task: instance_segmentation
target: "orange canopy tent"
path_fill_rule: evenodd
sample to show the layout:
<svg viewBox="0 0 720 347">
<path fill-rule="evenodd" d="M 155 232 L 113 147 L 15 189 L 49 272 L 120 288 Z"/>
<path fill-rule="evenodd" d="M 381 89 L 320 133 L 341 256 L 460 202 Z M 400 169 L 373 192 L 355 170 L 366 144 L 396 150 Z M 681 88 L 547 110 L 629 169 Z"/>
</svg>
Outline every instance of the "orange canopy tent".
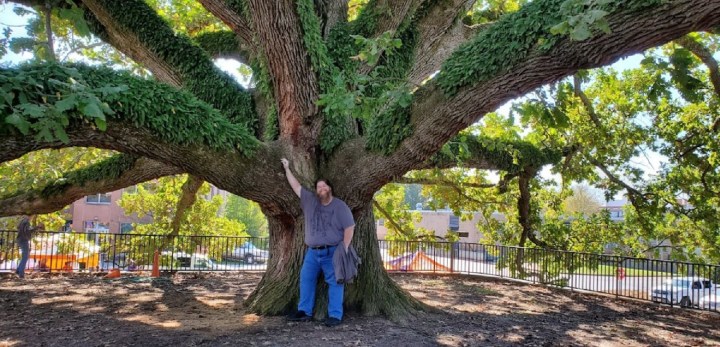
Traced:
<svg viewBox="0 0 720 347">
<path fill-rule="evenodd" d="M 388 271 L 397 271 L 420 272 L 451 272 L 450 268 L 436 261 L 421 251 L 416 252 L 400 256 L 384 263 L 385 267 Z"/>
</svg>

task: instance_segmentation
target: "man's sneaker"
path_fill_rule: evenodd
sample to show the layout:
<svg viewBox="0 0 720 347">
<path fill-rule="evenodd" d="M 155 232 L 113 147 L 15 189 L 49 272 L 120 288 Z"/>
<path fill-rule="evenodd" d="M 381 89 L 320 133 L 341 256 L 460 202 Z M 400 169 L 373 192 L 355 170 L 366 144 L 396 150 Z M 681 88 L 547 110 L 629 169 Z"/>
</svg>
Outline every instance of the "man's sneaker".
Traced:
<svg viewBox="0 0 720 347">
<path fill-rule="evenodd" d="M 333 317 L 328 317 L 325 321 L 325 326 L 330 327 L 334 327 L 339 325 L 343 322 L 341 320 Z"/>
<path fill-rule="evenodd" d="M 312 319 L 312 316 L 308 315 L 303 311 L 296 311 L 296 312 L 287 316 L 287 320 L 290 321 L 308 321 Z"/>
</svg>

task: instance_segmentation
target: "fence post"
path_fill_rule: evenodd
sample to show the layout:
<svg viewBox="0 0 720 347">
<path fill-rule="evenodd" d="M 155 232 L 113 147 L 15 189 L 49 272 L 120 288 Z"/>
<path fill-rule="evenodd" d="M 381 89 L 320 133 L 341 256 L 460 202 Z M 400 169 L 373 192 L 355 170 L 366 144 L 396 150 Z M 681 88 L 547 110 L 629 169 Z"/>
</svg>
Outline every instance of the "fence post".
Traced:
<svg viewBox="0 0 720 347">
<path fill-rule="evenodd" d="M 452 244 L 451 242 L 450 261 L 450 273 L 454 273 L 455 266 L 455 260 L 456 254 L 455 245 L 458 243 L 453 242 Z"/>
<path fill-rule="evenodd" d="M 620 265 L 620 257 L 617 257 L 616 260 L 616 272 L 615 276 L 616 290 L 615 296 L 616 294 L 616 299 L 619 298 L 619 294 L 620 288 L 619 289 L 620 283 L 620 271 L 619 273 Z"/>
<path fill-rule="evenodd" d="M 673 260 L 670 264 L 671 269 L 671 284 L 673 283 L 674 279 L 674 268 L 675 263 Z M 670 290 L 670 304 L 672 308 L 674 305 L 674 295 L 672 290 Z"/>
</svg>

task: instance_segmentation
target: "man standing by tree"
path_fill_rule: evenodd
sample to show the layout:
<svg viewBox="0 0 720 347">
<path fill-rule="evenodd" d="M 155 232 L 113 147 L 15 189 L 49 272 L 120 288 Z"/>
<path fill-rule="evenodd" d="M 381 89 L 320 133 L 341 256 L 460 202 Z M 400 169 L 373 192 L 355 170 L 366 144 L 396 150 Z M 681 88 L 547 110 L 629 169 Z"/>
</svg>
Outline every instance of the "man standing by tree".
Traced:
<svg viewBox="0 0 720 347">
<path fill-rule="evenodd" d="M 18 225 L 18 230 L 17 241 L 22 254 L 21 259 L 16 270 L 16 274 L 21 278 L 24 278 L 24 271 L 29 257 L 30 247 L 30 241 L 32 237 L 32 228 L 30 224 L 30 217 L 27 215 L 23 215 L 19 224 Z"/>
<path fill-rule="evenodd" d="M 343 311 L 344 285 L 337 282 L 333 263 L 333 256 L 336 249 L 341 243 L 347 251 L 353 236 L 355 223 L 349 207 L 341 200 L 333 197 L 331 184 L 326 179 L 318 179 L 315 184 L 316 188 L 315 194 L 302 186 L 292 173 L 289 167 L 289 161 L 283 157 L 281 161 L 288 181 L 293 190 L 300 199 L 305 221 L 305 243 L 307 247 L 300 275 L 300 299 L 297 312 L 287 318 L 291 321 L 307 321 L 311 319 L 314 305 L 317 278 L 321 269 L 329 289 L 328 317 L 325 322 L 325 326 L 338 326 L 342 321 Z"/>
</svg>

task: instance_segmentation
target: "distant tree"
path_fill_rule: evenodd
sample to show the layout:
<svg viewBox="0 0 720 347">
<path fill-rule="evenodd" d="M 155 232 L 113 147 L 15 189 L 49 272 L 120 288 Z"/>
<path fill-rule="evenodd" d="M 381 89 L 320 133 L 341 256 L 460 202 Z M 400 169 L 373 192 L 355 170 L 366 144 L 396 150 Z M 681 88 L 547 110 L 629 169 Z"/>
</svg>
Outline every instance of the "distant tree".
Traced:
<svg viewBox="0 0 720 347">
<path fill-rule="evenodd" d="M 572 186 L 572 194 L 565 199 L 563 203 L 565 212 L 569 215 L 580 214 L 588 216 L 599 212 L 602 207 L 600 198 L 597 196 L 589 186 L 582 184 Z"/>
<path fill-rule="evenodd" d="M 225 207 L 225 217 L 229 219 L 238 221 L 245 225 L 245 229 L 248 234 L 253 237 L 266 237 L 270 234 L 268 232 L 267 219 L 262 212 L 258 204 L 254 202 L 232 194 L 229 194 Z"/>
</svg>

